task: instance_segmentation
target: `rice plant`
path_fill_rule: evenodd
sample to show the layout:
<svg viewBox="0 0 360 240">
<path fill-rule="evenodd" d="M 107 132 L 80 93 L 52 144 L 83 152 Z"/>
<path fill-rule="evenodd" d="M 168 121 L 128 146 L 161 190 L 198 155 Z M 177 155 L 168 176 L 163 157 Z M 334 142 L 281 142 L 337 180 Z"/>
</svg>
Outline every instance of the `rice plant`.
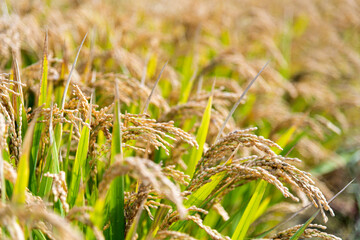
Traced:
<svg viewBox="0 0 360 240">
<path fill-rule="evenodd" d="M 357 172 L 339 182 L 336 189 L 331 189 L 327 175 L 357 163 L 357 144 L 360 138 L 356 110 L 359 105 L 359 84 L 357 78 L 360 68 L 358 49 L 354 40 L 359 38 L 357 11 L 360 5 L 351 1 L 314 2 L 297 0 L 289 4 L 279 0 L 271 4 L 260 1 L 199 1 L 164 2 L 138 0 L 130 3 L 119 1 L 10 1 L 2 1 L 0 44 L 0 160 L 1 192 L 0 215 L 0 239 L 274 239 L 341 239 L 352 226 L 344 226 L 337 232 L 332 228 L 327 232 L 325 224 L 337 214 L 343 215 L 346 209 L 332 203 L 356 178 Z M 342 202 L 344 207 L 359 200 L 358 196 L 349 202 Z M 328 10 L 334 8 L 343 14 L 334 14 Z M 323 218 L 315 219 L 319 212 Z M 351 236 L 356 239 L 357 231 Z"/>
</svg>

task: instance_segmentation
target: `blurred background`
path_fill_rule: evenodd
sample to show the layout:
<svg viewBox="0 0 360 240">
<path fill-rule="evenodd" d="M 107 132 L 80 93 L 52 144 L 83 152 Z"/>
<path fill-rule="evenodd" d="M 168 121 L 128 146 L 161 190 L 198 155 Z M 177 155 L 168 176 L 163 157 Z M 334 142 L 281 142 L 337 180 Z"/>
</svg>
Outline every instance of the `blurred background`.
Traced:
<svg viewBox="0 0 360 240">
<path fill-rule="evenodd" d="M 276 141 L 291 128 L 292 137 L 286 148 L 290 157 L 297 157 L 304 160 L 300 168 L 310 172 L 328 199 L 338 192 L 352 179 L 359 175 L 360 143 L 360 2 L 355 0 L 275 0 L 271 1 L 249 0 L 204 1 L 200 0 L 165 1 L 139 0 L 134 1 L 58 0 L 3 0 L 0 22 L 0 71 L 9 71 L 12 60 L 11 53 L 15 52 L 23 68 L 41 61 L 45 28 L 49 33 L 49 49 L 53 59 L 53 70 L 49 75 L 55 82 L 58 78 L 55 64 L 57 58 L 72 59 L 85 33 L 89 32 L 89 39 L 86 43 L 79 60 L 78 71 L 86 72 L 90 69 L 99 69 L 103 72 L 122 72 L 140 80 L 144 67 L 148 67 L 146 84 L 152 86 L 156 78 L 155 74 L 166 60 L 170 62 L 158 87 L 169 104 L 163 111 L 182 100 L 178 93 L 189 84 L 209 89 L 216 75 L 216 87 L 223 91 L 217 96 L 218 102 L 214 107 L 219 114 L 219 119 L 212 119 L 217 127 L 247 84 L 269 59 L 269 66 L 250 90 L 246 99 L 236 112 L 226 131 L 230 129 L 258 126 L 257 134 Z M 337 216 L 329 219 L 327 231 L 345 239 L 360 239 L 360 223 L 359 219 L 360 187 L 357 180 L 331 204 Z M 278 222 L 299 207 L 289 201 L 280 206 L 271 209 L 260 220 L 269 219 Z M 28 72 L 29 90 L 37 91 L 40 75 Z M 311 209 L 296 217 L 289 226 L 305 222 L 315 210 Z M 218 130 L 213 127 L 208 142 L 212 141 Z M 227 206 L 228 211 L 237 206 Z"/>
</svg>

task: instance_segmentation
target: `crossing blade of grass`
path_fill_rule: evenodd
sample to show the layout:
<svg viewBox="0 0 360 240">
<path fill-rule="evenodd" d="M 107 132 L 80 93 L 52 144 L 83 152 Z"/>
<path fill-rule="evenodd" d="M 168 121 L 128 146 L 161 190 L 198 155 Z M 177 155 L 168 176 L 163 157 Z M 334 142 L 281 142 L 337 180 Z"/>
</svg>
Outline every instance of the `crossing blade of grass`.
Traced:
<svg viewBox="0 0 360 240">
<path fill-rule="evenodd" d="M 221 232 L 229 225 L 231 224 L 232 225 L 234 221 L 238 223 L 238 221 L 242 215 L 244 213 L 247 202 L 249 202 L 251 197 L 252 197 L 251 193 L 252 193 L 251 189 L 253 189 L 252 186 L 247 186 L 247 187 L 241 197 L 241 200 L 242 204 L 238 207 L 236 211 L 233 212 L 228 220 L 220 225 L 218 225 L 218 231 Z M 257 219 L 266 209 L 271 199 L 272 198 L 268 197 L 262 201 L 256 213 L 255 219 Z"/>
<path fill-rule="evenodd" d="M 72 75 L 76 65 L 80 52 L 81 49 L 86 39 L 87 35 L 87 33 L 86 33 L 79 47 L 74 61 L 72 65 L 72 67 L 68 76 L 64 90 L 61 100 L 60 109 L 63 110 L 64 108 L 66 98 L 68 89 L 70 84 Z M 60 145 L 62 134 L 62 125 L 61 123 L 57 125 L 56 124 L 54 135 L 55 135 L 55 139 L 57 146 L 58 151 L 60 149 Z M 65 70 L 65 66 L 63 66 L 62 69 L 61 73 L 64 74 Z"/>
<path fill-rule="evenodd" d="M 81 49 L 86 39 L 87 35 L 87 33 L 86 33 L 79 47 L 73 64 L 71 69 L 67 80 L 66 83 L 63 95 L 62 97 L 60 109 L 63 109 L 64 107 L 67 93 L 71 80 L 72 75 L 76 65 L 80 52 Z"/>
<path fill-rule="evenodd" d="M 220 138 L 223 131 L 227 123 L 235 111 L 242 100 L 245 96 L 248 91 L 253 84 L 263 71 L 266 67 L 269 64 L 270 60 L 266 62 L 266 63 L 258 73 L 252 80 L 248 85 L 238 100 L 234 105 L 221 127 L 221 128 L 215 140 L 215 142 Z"/>
<path fill-rule="evenodd" d="M 36 115 L 30 125 L 26 133 L 22 148 L 22 154 L 19 161 L 17 175 L 18 176 L 15 183 L 12 199 L 13 202 L 18 203 L 25 203 L 25 194 L 29 179 L 29 168 L 30 152 L 32 144 L 33 136 L 34 129 L 37 115 Z"/>
<path fill-rule="evenodd" d="M 254 219 L 254 221 L 260 217 L 267 209 L 271 200 L 271 197 L 266 197 L 261 203 L 256 211 Z"/>
<path fill-rule="evenodd" d="M 224 173 L 220 173 L 212 177 L 211 178 L 211 182 L 208 183 L 202 186 L 195 192 L 189 196 L 187 201 L 185 201 L 184 205 L 187 207 L 193 206 L 194 205 L 200 207 L 203 205 L 204 205 L 205 201 L 210 194 L 216 187 L 225 175 Z"/>
<path fill-rule="evenodd" d="M 51 111 L 49 127 L 50 142 L 50 146 L 49 147 L 50 151 L 48 154 L 43 172 L 45 173 L 49 172 L 54 174 L 58 174 L 60 170 L 58 157 L 58 153 L 54 139 L 54 134 L 52 124 L 52 110 L 53 108 L 51 104 Z M 43 177 L 40 183 L 40 187 L 38 195 L 42 197 L 47 195 L 50 193 L 52 182 L 52 178 L 48 177 Z"/>
<path fill-rule="evenodd" d="M 306 229 L 311 223 L 320 212 L 320 210 L 317 210 L 303 225 L 290 239 L 291 240 L 296 240 L 300 238 L 303 234 Z"/>
<path fill-rule="evenodd" d="M 301 212 L 307 209 L 312 206 L 312 203 L 310 203 L 293 214 L 288 218 L 282 222 L 271 228 L 272 229 L 267 230 L 264 232 L 256 236 L 255 239 L 267 237 L 266 236 L 276 229 L 293 219 L 295 217 Z"/>
<path fill-rule="evenodd" d="M 68 202 L 71 208 L 74 205 L 79 192 L 80 182 L 82 174 L 82 170 L 85 169 L 87 154 L 88 153 L 89 141 L 90 130 L 88 126 L 86 124 L 82 127 L 80 139 L 78 145 L 75 157 L 75 161 L 72 170 L 70 188 L 69 186 Z M 86 121 L 88 124 L 90 121 L 88 118 Z"/>
<path fill-rule="evenodd" d="M 150 240 L 154 239 L 159 229 L 162 222 L 162 220 L 168 211 L 168 209 L 163 207 L 160 207 L 160 208 L 156 213 L 153 223 L 152 223 L 149 231 L 147 234 L 146 240 Z"/>
<path fill-rule="evenodd" d="M 265 181 L 261 180 L 260 180 L 253 195 L 244 212 L 238 224 L 232 237 L 232 239 L 236 240 L 240 240 L 244 239 L 249 228 L 252 222 L 256 220 L 255 217 L 266 189 L 267 185 Z"/>
<path fill-rule="evenodd" d="M 144 106 L 143 112 L 144 114 L 147 113 L 148 108 L 153 94 L 158 83 L 165 68 L 168 63 L 168 60 L 164 65 L 160 72 L 156 81 L 149 96 L 146 101 L 145 105 Z"/>
<path fill-rule="evenodd" d="M 196 140 L 198 144 L 198 149 L 195 148 L 197 147 L 193 147 L 190 152 L 190 155 L 188 159 L 187 164 L 186 174 L 190 176 L 192 179 L 195 169 L 195 168 L 198 162 L 201 158 L 203 153 L 204 146 L 206 139 L 210 122 L 212 105 L 213 94 L 214 84 L 215 86 L 215 82 L 214 80 L 211 97 L 210 96 L 205 110 L 203 116 L 200 127 L 199 128 L 197 133 Z"/>
<path fill-rule="evenodd" d="M 108 196 L 110 221 L 110 239 L 125 239 L 125 224 L 124 201 L 124 193 L 125 189 L 124 182 L 125 184 L 124 176 L 119 176 L 111 183 L 109 192 Z M 122 143 L 121 139 L 122 135 L 120 125 L 121 118 L 119 92 L 118 88 L 118 84 L 119 83 L 115 82 L 115 96 L 114 119 L 112 136 L 111 151 L 111 157 L 110 161 L 112 165 L 115 161 L 115 156 L 120 154 L 122 157 Z"/>
<path fill-rule="evenodd" d="M 318 209 L 304 224 L 290 239 L 291 240 L 296 240 L 300 238 L 306 229 L 320 212 L 320 209 Z M 355 181 L 356 177 L 353 179 L 344 187 L 335 195 L 327 202 L 330 203 L 339 195 L 350 185 Z"/>
<path fill-rule="evenodd" d="M 37 182 L 35 174 L 38 160 L 38 155 L 40 147 L 40 143 L 42 131 L 43 131 L 44 123 L 38 122 L 40 123 L 36 123 L 35 128 L 33 139 L 33 145 L 31 150 L 30 169 L 30 190 L 36 192 L 37 188 Z M 40 88 L 40 92 L 38 102 L 38 107 L 44 106 L 48 104 L 46 104 L 47 89 L 48 66 L 48 36 L 47 31 L 45 35 L 44 46 L 44 50 L 42 62 L 42 70 Z M 43 120 L 43 117 L 39 117 L 39 121 Z"/>
</svg>

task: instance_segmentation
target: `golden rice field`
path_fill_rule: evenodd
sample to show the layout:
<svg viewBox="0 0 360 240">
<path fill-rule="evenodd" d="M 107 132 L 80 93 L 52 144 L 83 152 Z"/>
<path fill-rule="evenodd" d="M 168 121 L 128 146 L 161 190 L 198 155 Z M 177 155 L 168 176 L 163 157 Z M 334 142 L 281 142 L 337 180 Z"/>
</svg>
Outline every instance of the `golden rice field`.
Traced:
<svg viewBox="0 0 360 240">
<path fill-rule="evenodd" d="M 116 1 L 109 0 L 2 0 L 1 4 L 0 31 L 0 239 L 99 239 L 142 240 L 159 239 L 231 239 L 235 240 L 256 239 L 288 240 L 305 239 L 360 239 L 360 186 L 357 177 L 360 172 L 360 2 L 355 0 L 275 0 L 271 1 L 249 0 Z"/>
</svg>

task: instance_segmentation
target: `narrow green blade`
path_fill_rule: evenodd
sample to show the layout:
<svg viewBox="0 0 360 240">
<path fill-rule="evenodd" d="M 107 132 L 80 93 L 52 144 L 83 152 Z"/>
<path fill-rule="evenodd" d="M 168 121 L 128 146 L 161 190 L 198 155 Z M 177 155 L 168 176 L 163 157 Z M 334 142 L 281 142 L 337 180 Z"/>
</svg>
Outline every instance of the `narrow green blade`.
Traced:
<svg viewBox="0 0 360 240">
<path fill-rule="evenodd" d="M 49 172 L 54 174 L 58 174 L 60 170 L 58 157 L 58 153 L 56 145 L 56 143 L 54 140 L 54 134 L 52 126 L 52 106 L 51 108 L 51 112 L 49 128 L 50 140 L 50 151 L 46 160 L 45 167 L 43 172 L 45 173 Z M 47 195 L 50 192 L 52 183 L 52 178 L 47 177 L 43 177 L 40 183 L 40 188 L 39 193 L 38 195 L 42 197 Z"/>
<path fill-rule="evenodd" d="M 232 237 L 232 239 L 237 240 L 241 240 L 245 238 L 246 234 L 247 233 L 250 226 L 255 220 L 256 214 L 260 205 L 260 203 L 265 192 L 267 184 L 264 180 L 260 180 L 253 195 L 244 212 L 244 213 L 239 222 Z"/>
<path fill-rule="evenodd" d="M 85 124 L 82 129 L 80 139 L 78 145 L 72 172 L 71 184 L 70 185 L 68 193 L 68 202 L 71 208 L 75 203 L 75 201 L 79 192 L 79 189 L 82 172 L 82 169 L 85 169 L 87 154 L 89 145 L 89 141 L 90 129 Z M 89 122 L 89 120 L 86 121 Z"/>
<path fill-rule="evenodd" d="M 188 159 L 186 173 L 188 175 L 192 178 L 197 164 L 201 158 L 203 153 L 204 145 L 205 144 L 211 117 L 212 100 L 213 96 L 210 96 L 205 110 L 203 116 L 200 127 L 199 128 L 197 134 L 196 140 L 199 146 L 197 150 L 196 147 L 193 147 L 190 152 L 190 156 Z"/>
<path fill-rule="evenodd" d="M 194 205 L 200 207 L 205 203 L 205 201 L 207 198 L 220 182 L 225 176 L 225 173 L 223 172 L 221 173 L 219 173 L 212 177 L 211 178 L 211 182 L 208 183 L 202 186 L 195 192 L 189 196 L 187 201 L 185 201 L 184 205 L 187 207 L 193 206 Z"/>
<path fill-rule="evenodd" d="M 166 62 L 161 70 L 155 83 L 149 96 L 148 97 L 143 110 L 143 113 L 147 113 L 148 108 L 152 97 L 154 93 L 156 87 L 166 66 L 168 62 Z"/>
<path fill-rule="evenodd" d="M 110 221 L 110 239 L 125 239 L 125 224 L 124 201 L 124 176 L 119 176 L 111 183 L 109 192 L 108 196 Z M 111 164 L 115 163 L 115 156 L 119 154 L 122 155 L 122 135 L 120 125 L 121 117 L 120 106 L 120 102 L 118 94 L 118 87 L 116 82 L 115 92 L 116 100 L 115 98 L 114 116 L 113 131 L 112 135 L 111 152 Z"/>
<path fill-rule="evenodd" d="M 75 68 L 80 52 L 81 49 L 84 43 L 87 36 L 87 33 L 86 33 L 79 47 L 73 64 L 67 79 L 63 94 L 60 107 L 62 110 L 64 107 L 66 98 L 68 89 L 71 81 L 72 74 Z"/>
<path fill-rule="evenodd" d="M 29 186 L 31 191 L 36 192 L 38 184 L 35 176 L 38 159 L 38 155 L 41 144 L 40 143 L 42 131 L 43 131 L 44 123 L 36 123 L 35 128 L 33 139 L 33 146 L 31 150 L 30 169 L 30 186 Z M 38 102 L 38 107 L 45 105 L 50 106 L 46 103 L 47 89 L 48 66 L 48 36 L 46 31 L 44 43 L 44 52 L 42 62 L 42 72 L 41 76 L 40 91 Z M 44 120 L 41 116 L 39 120 Z"/>
<path fill-rule="evenodd" d="M 291 240 L 296 240 L 300 238 L 303 234 L 306 229 L 311 223 L 320 212 L 320 210 L 317 210 L 305 223 L 290 239 Z"/>
<path fill-rule="evenodd" d="M 48 74 L 48 36 L 47 32 L 46 32 L 44 44 L 44 51 L 42 63 L 42 74 L 40 88 L 40 92 L 38 106 L 45 104 L 45 106 L 49 106 L 49 103 L 46 103 L 47 95 Z"/>
<path fill-rule="evenodd" d="M 22 149 L 22 154 L 20 158 L 18 166 L 17 177 L 12 198 L 12 201 L 18 203 L 25 203 L 25 197 L 26 187 L 28 186 L 29 178 L 29 169 L 30 151 L 32 144 L 32 137 L 34 129 L 36 119 L 36 115 L 34 119 L 31 123 L 25 136 Z"/>
</svg>

